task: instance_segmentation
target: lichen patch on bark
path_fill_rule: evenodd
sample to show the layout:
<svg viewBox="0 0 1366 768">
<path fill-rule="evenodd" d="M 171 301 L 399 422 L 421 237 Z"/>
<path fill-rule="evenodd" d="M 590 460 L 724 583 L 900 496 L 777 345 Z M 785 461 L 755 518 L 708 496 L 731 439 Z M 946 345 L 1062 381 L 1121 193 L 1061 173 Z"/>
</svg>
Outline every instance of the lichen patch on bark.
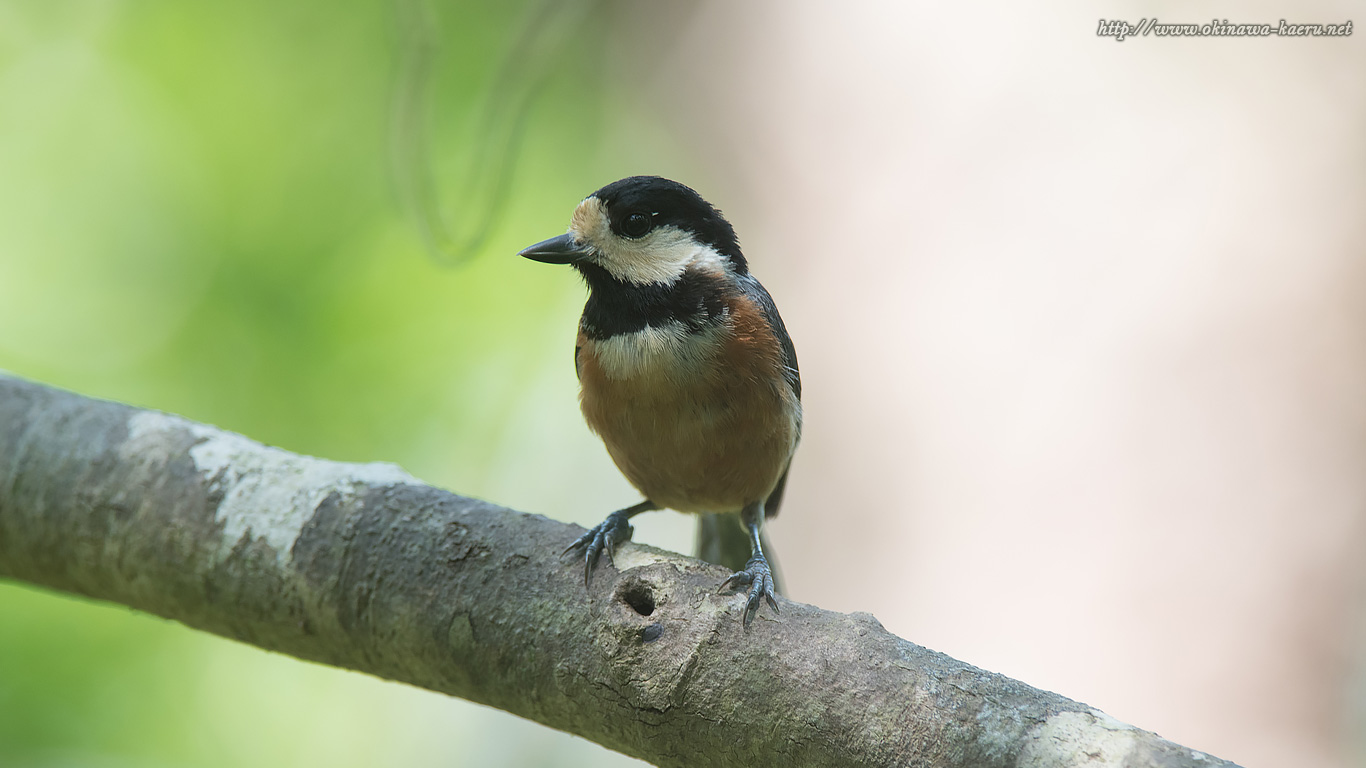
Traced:
<svg viewBox="0 0 1366 768">
<path fill-rule="evenodd" d="M 1085 766 L 1095 768 L 1129 766 L 1136 763 L 1129 758 L 1139 745 L 1142 732 L 1097 710 L 1086 712 L 1072 711 L 1055 714 L 1030 733 L 1019 759 L 1018 768 L 1063 768 L 1071 766 Z M 1137 762 L 1138 765 L 1162 765 L 1154 762 Z"/>
<path fill-rule="evenodd" d="M 224 525 L 220 555 L 226 558 L 245 536 L 260 540 L 277 553 L 289 553 L 304 526 L 322 501 L 334 492 L 348 498 L 376 486 L 422 483 L 392 463 L 353 464 L 327 461 L 267 446 L 237 434 L 199 425 L 178 417 L 152 411 L 136 411 L 128 418 L 128 451 L 137 451 L 139 446 L 174 431 L 188 431 L 196 439 L 188 454 L 201 475 L 211 482 L 219 501 L 216 516 Z"/>
</svg>

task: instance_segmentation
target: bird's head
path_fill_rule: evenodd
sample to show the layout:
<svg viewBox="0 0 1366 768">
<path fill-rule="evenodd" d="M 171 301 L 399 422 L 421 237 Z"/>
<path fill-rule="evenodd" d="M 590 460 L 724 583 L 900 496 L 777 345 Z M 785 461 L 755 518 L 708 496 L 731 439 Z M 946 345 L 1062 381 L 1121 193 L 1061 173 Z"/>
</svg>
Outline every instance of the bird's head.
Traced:
<svg viewBox="0 0 1366 768">
<path fill-rule="evenodd" d="M 639 285 L 672 285 L 691 267 L 742 275 L 748 270 L 733 229 L 720 212 L 688 186 L 654 176 L 634 176 L 609 184 L 583 200 L 574 211 L 568 232 L 524 249 L 519 255 L 542 263 L 571 264 L 586 272 L 598 267 L 620 282 Z"/>
</svg>

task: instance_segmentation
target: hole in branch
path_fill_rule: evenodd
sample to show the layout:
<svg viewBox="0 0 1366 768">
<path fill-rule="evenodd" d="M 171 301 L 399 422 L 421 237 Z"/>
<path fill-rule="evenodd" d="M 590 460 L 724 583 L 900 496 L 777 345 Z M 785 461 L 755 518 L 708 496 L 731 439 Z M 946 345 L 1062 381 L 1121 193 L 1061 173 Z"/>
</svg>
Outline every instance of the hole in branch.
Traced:
<svg viewBox="0 0 1366 768">
<path fill-rule="evenodd" d="M 640 580 L 633 580 L 622 583 L 618 590 L 618 597 L 638 614 L 642 616 L 648 616 L 652 614 L 655 608 L 654 596 L 649 584 Z"/>
</svg>

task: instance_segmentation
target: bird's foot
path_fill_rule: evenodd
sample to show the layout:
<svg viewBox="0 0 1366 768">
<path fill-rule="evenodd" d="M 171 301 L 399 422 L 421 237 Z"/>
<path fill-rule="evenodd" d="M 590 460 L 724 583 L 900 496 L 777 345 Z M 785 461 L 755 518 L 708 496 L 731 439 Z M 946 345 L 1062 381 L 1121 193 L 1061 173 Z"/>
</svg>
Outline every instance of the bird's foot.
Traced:
<svg viewBox="0 0 1366 768">
<path fill-rule="evenodd" d="M 586 587 L 590 585 L 593 572 L 596 567 L 602 553 L 606 552 L 609 562 L 612 562 L 613 552 L 616 546 L 631 539 L 634 530 L 624 509 L 610 514 L 604 521 L 585 533 L 562 552 L 562 556 L 580 548 L 584 549 L 584 578 Z"/>
<path fill-rule="evenodd" d="M 729 590 L 733 593 L 743 587 L 748 587 L 748 598 L 744 613 L 743 625 L 747 628 L 765 600 L 775 613 L 780 612 L 775 597 L 776 587 L 770 567 L 765 558 L 760 554 L 747 562 L 744 570 L 736 572 L 722 583 L 719 592 L 725 592 Z"/>
</svg>

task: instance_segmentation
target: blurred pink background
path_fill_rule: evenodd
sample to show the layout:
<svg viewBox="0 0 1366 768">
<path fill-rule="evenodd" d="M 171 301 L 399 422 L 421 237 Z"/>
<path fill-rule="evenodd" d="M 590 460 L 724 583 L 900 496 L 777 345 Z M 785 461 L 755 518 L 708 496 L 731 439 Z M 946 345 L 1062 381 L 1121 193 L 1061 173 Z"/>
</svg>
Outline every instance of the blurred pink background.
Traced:
<svg viewBox="0 0 1366 768">
<path fill-rule="evenodd" d="M 1098 19 L 1340 24 L 1361 7 L 1343 3 L 1054 3 L 1049 6 L 770 2 L 710 3 L 689 17 L 654 6 L 625 9 L 615 70 L 628 72 L 621 92 L 644 100 L 705 162 L 686 180 L 726 211 L 795 338 L 803 371 L 806 424 L 784 512 L 769 528 L 793 598 L 841 611 L 870 611 L 897 635 L 1079 700 L 1178 742 L 1245 764 L 1328 768 L 1362 763 L 1362 518 L 1366 507 L 1366 55 L 1359 34 L 1343 38 L 1101 38 Z M 627 65 L 647 53 L 664 64 L 646 71 Z"/>
</svg>

